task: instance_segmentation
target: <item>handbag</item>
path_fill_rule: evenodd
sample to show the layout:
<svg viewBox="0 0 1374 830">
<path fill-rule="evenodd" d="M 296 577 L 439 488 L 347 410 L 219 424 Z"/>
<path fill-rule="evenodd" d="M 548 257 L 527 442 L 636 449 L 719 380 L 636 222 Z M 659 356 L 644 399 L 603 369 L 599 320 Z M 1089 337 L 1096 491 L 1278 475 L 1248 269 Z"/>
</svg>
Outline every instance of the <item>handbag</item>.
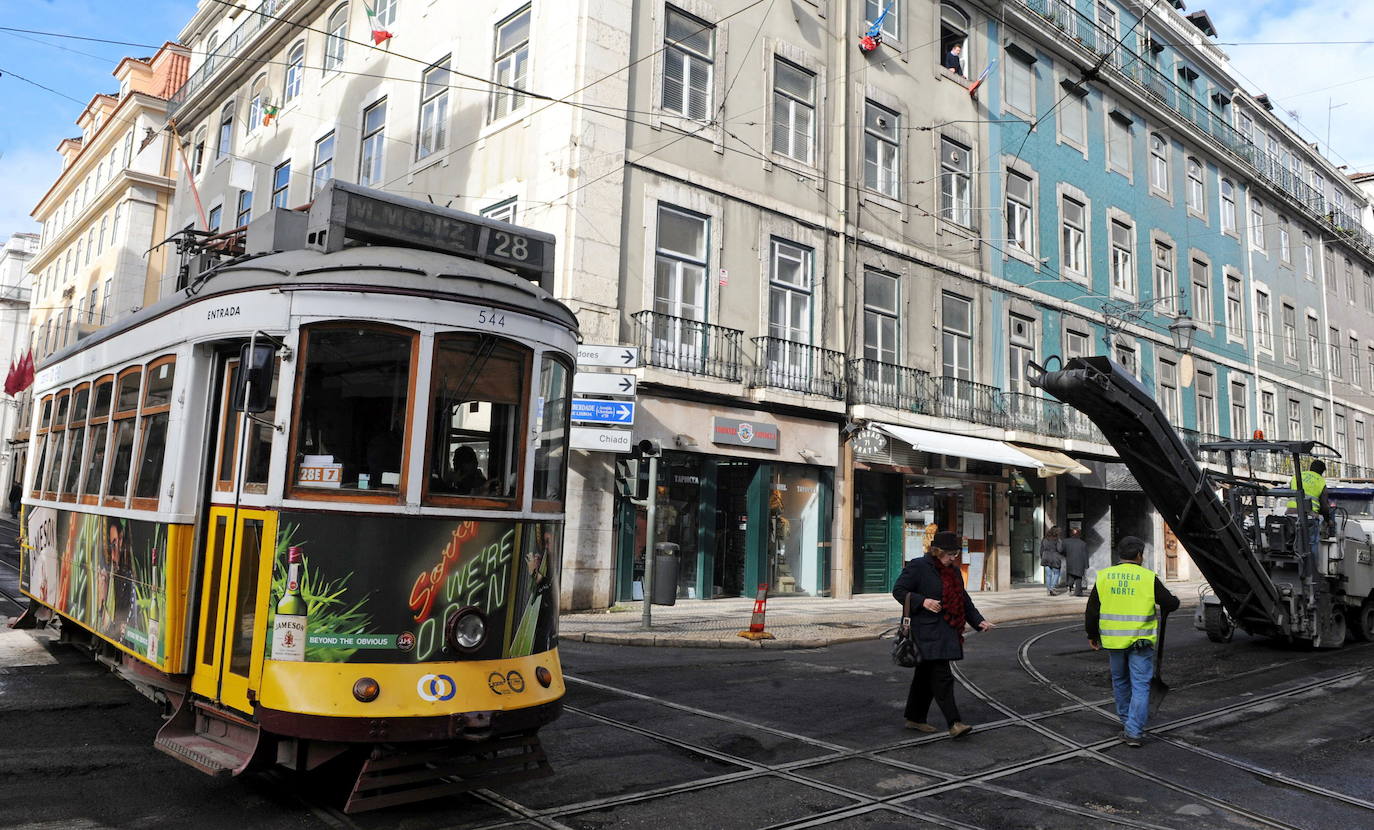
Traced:
<svg viewBox="0 0 1374 830">
<path fill-rule="evenodd" d="M 907 668 L 914 668 L 920 663 L 921 657 L 912 637 L 909 603 L 909 593 L 903 602 L 903 615 L 900 623 L 896 630 L 896 635 L 891 650 L 891 659 L 895 665 Z"/>
</svg>

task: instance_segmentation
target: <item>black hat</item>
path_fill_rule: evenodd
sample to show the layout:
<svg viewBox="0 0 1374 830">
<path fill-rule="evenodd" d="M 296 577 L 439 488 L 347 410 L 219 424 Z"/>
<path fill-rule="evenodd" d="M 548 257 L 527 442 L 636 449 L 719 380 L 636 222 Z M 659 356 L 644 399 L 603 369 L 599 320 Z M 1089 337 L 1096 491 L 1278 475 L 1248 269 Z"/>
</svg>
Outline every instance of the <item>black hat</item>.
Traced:
<svg viewBox="0 0 1374 830">
<path fill-rule="evenodd" d="M 932 548 L 937 548 L 948 551 L 960 551 L 962 548 L 962 539 L 957 533 L 949 531 L 936 532 L 931 543 Z"/>
</svg>

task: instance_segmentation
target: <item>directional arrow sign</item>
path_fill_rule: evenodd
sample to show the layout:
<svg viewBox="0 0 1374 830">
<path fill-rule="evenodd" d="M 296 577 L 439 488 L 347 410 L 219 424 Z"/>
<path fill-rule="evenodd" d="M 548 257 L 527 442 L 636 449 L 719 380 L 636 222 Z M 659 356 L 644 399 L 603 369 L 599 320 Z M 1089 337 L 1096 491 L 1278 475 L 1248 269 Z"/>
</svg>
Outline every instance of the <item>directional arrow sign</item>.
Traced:
<svg viewBox="0 0 1374 830">
<path fill-rule="evenodd" d="M 572 422 L 602 424 L 633 425 L 636 406 L 635 402 L 574 398 L 572 402 L 571 418 Z"/>
<path fill-rule="evenodd" d="M 574 378 L 574 393 L 578 394 L 623 396 L 632 397 L 636 394 L 637 380 L 634 375 L 617 373 L 600 373 L 578 372 Z"/>
<path fill-rule="evenodd" d="M 579 345 L 577 349 L 577 365 L 582 366 L 626 368 L 636 368 L 640 365 L 638 347 L 632 347 L 612 345 Z"/>
</svg>

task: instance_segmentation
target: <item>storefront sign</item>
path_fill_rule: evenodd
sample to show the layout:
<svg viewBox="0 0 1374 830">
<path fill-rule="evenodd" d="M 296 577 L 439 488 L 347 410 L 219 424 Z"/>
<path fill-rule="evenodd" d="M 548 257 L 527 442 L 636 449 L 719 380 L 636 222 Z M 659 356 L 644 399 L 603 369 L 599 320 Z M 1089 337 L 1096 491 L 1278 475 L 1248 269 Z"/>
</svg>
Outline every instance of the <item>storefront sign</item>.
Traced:
<svg viewBox="0 0 1374 830">
<path fill-rule="evenodd" d="M 742 420 L 732 418 L 716 417 L 713 422 L 713 430 L 712 439 L 714 443 L 765 449 L 777 449 L 779 430 L 776 424 L 765 423 Z"/>
</svg>

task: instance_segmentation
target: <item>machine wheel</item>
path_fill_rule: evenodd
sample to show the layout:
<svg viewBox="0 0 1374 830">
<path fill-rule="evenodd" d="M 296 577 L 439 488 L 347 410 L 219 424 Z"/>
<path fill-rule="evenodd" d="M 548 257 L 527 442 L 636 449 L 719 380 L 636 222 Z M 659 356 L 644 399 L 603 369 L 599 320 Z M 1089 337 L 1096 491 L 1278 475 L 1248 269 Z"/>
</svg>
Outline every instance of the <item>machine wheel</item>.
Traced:
<svg viewBox="0 0 1374 830">
<path fill-rule="evenodd" d="M 1203 607 L 1203 619 L 1205 630 L 1209 640 L 1216 643 L 1223 643 L 1230 642 L 1234 633 L 1234 624 L 1223 606 L 1208 604 Z"/>
<path fill-rule="evenodd" d="M 1349 610 L 1348 615 L 1348 620 L 1351 637 L 1356 641 L 1365 642 L 1374 641 L 1374 599 L 1367 599 L 1359 608 Z"/>
<path fill-rule="evenodd" d="M 1337 610 L 1331 613 L 1320 636 L 1320 648 L 1339 648 L 1344 645 L 1347 633 L 1347 624 L 1345 611 Z"/>
</svg>

